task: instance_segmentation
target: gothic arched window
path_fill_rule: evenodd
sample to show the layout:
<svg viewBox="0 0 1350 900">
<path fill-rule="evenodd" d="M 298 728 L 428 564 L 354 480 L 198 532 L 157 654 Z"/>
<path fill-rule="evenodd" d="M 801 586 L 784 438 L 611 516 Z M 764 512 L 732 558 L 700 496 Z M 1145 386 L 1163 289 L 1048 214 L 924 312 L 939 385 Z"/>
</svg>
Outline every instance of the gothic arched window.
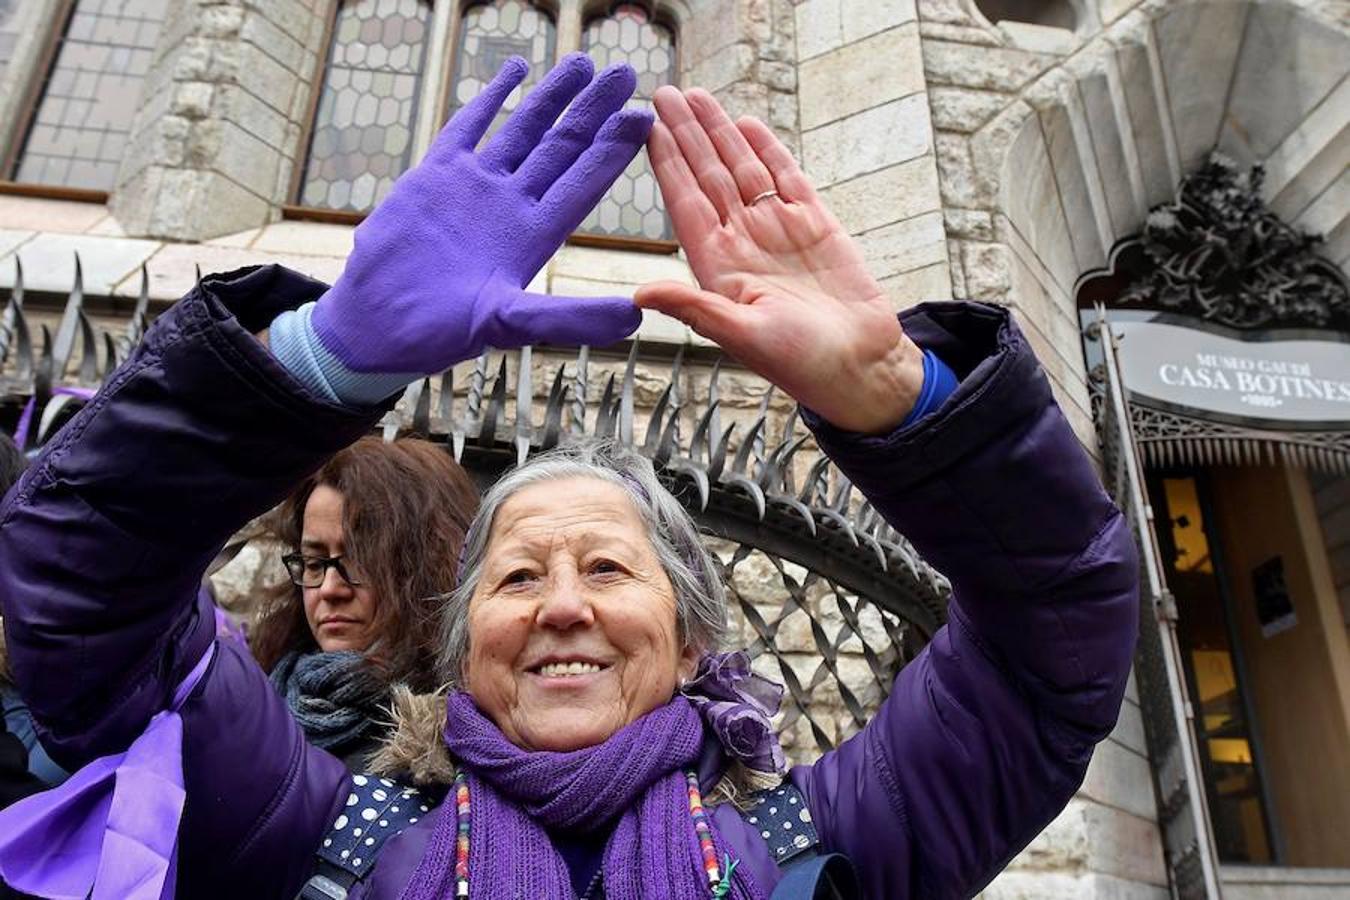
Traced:
<svg viewBox="0 0 1350 900">
<path fill-rule="evenodd" d="M 299 203 L 304 206 L 366 213 L 384 196 L 400 174 L 409 167 L 431 15 L 430 5 L 420 0 L 352 0 L 341 5 L 337 15 L 298 196 Z"/>
<path fill-rule="evenodd" d="M 127 0 L 121 3 L 108 3 L 103 0 L 77 0 L 61 37 L 13 173 L 15 181 L 103 191 L 112 189 L 123 157 L 142 88 L 164 20 L 168 0 Z"/>
<path fill-rule="evenodd" d="M 520 99 L 553 65 L 556 53 L 556 26 L 552 17 L 543 9 L 528 0 L 494 0 L 470 5 L 464 10 L 460 23 L 450 95 L 451 115 L 481 91 L 493 78 L 504 61 L 515 54 L 529 61 L 530 72 L 525 81 L 507 99 L 488 133 L 492 133 L 516 107 Z"/>
<path fill-rule="evenodd" d="M 595 62 L 597 69 L 618 62 L 626 62 L 636 70 L 638 78 L 637 88 L 629 106 L 650 108 L 653 94 L 661 85 L 674 83 L 676 74 L 675 35 L 673 30 L 654 20 L 645 7 L 631 2 L 618 2 L 604 15 L 590 20 L 583 31 L 582 46 Z M 669 241 L 673 234 L 647 154 L 641 151 L 578 229 L 586 233 Z"/>
</svg>

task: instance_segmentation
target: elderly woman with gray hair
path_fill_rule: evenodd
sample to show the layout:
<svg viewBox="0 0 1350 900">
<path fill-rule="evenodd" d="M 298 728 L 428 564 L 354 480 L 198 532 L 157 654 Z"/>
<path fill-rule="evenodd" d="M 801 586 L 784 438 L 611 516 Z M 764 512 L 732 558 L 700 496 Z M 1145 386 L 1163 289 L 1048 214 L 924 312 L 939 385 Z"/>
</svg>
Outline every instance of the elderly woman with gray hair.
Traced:
<svg viewBox="0 0 1350 900">
<path fill-rule="evenodd" d="M 634 79 L 622 66 L 593 77 L 585 57 L 568 57 L 481 148 L 480 139 L 525 67 L 514 59 L 360 227 L 345 272 L 331 289 L 273 266 L 208 278 L 156 322 L 139 351 L 49 447 L 0 512 L 0 586 L 15 672 L 56 758 L 81 769 L 58 802 L 19 804 L 20 817 L 0 821 L 0 873 L 21 889 L 47 896 L 172 897 L 213 898 L 651 898 L 962 897 L 975 893 L 1062 808 L 1081 781 L 1094 745 L 1112 728 L 1128 675 L 1137 607 L 1133 545 L 1007 310 L 975 304 L 926 304 L 896 315 L 853 244 L 774 134 L 753 118 L 732 122 L 707 92 L 660 89 L 655 127 L 646 113 L 621 110 Z M 489 491 L 467 537 L 458 590 L 445 605 L 443 676 L 455 683 L 437 720 L 440 787 L 348 772 L 330 755 L 309 745 L 246 651 L 215 639 L 210 617 L 192 602 L 198 575 L 224 538 L 376 422 L 401 384 L 493 347 L 533 341 L 610 343 L 636 328 L 639 310 L 626 298 L 547 298 L 523 289 L 649 135 L 648 147 L 672 220 L 699 285 L 646 284 L 635 303 L 677 316 L 798 400 L 821 448 L 954 585 L 948 624 L 901 674 L 872 723 L 815 763 L 786 770 L 769 721 L 779 695 L 735 654 L 721 655 L 728 614 L 722 586 L 688 516 L 639 455 L 603 444 L 567 448 L 528 462 Z"/>
</svg>

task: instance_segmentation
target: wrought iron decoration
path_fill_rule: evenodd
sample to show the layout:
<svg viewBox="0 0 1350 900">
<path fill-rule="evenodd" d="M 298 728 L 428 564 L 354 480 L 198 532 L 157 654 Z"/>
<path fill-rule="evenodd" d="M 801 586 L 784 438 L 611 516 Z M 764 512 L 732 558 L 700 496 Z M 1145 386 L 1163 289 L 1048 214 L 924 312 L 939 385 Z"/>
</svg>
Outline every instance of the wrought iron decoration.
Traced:
<svg viewBox="0 0 1350 900">
<path fill-rule="evenodd" d="M 1149 215 L 1139 241 L 1150 265 L 1132 280 L 1113 305 L 1166 309 L 1241 329 L 1268 327 L 1315 327 L 1350 331 L 1350 288 L 1337 268 L 1313 251 L 1322 238 L 1300 232 L 1267 209 L 1260 193 L 1265 171 L 1259 164 L 1243 174 L 1233 162 L 1215 153 L 1208 162 L 1181 182 L 1177 201 L 1156 207 Z"/>
<path fill-rule="evenodd" d="M 772 389 L 763 394 L 748 429 L 723 423 L 723 376 L 720 361 L 712 366 L 706 396 L 686 398 L 683 351 L 676 353 L 643 429 L 636 408 L 639 363 L 653 366 L 634 341 L 625 360 L 600 360 L 585 346 L 564 360 L 558 351 L 541 348 L 486 353 L 470 365 L 414 383 L 379 425 L 386 440 L 409 431 L 442 443 L 472 473 L 485 479 L 575 434 L 611 438 L 641 451 L 696 517 L 721 565 L 752 656 L 768 655 L 787 689 L 780 732 L 802 731 L 801 738 L 823 751 L 862 727 L 890 689 L 893 679 L 944 622 L 950 587 L 822 455 L 808 465 L 794 463 L 810 436 L 793 413 L 779 430 L 770 412 Z M 129 323 L 116 335 L 93 326 L 85 314 L 79 264 L 55 339 L 44 325 L 36 343 L 25 310 L 21 268 L 0 323 L 0 403 L 36 406 L 26 443 L 31 448 L 47 442 L 81 403 L 55 390 L 60 387 L 97 387 L 131 354 L 146 330 L 149 282 L 143 270 L 140 295 Z M 223 554 L 233 556 L 252 534 L 241 532 Z M 604 386 L 598 401 L 587 393 L 597 371 Z M 810 751 L 800 743 L 790 754 L 797 758 Z M 680 423 L 696 423 L 686 438 Z M 539 377 L 557 364 L 553 377 Z"/>
</svg>

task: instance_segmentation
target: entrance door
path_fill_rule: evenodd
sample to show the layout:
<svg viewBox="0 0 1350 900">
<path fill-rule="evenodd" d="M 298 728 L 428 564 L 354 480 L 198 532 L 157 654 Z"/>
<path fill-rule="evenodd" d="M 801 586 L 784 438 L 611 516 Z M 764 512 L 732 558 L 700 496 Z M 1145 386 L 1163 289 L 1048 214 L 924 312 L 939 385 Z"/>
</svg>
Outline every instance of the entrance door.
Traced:
<svg viewBox="0 0 1350 900">
<path fill-rule="evenodd" d="M 1165 576 L 1177 608 L 1177 630 L 1195 715 L 1194 721 L 1217 852 L 1223 863 L 1276 863 L 1250 699 L 1246 686 L 1246 671 L 1231 615 L 1232 605 L 1208 495 L 1209 484 L 1202 471 L 1182 470 L 1163 474 L 1149 473 L 1148 482 Z"/>
</svg>

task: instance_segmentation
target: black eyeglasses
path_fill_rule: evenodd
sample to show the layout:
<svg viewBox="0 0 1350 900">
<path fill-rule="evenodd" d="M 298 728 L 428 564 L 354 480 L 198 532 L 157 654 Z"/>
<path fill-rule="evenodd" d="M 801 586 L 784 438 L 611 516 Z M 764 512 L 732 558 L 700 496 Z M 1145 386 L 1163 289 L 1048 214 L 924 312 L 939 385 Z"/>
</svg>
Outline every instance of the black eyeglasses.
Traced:
<svg viewBox="0 0 1350 900">
<path fill-rule="evenodd" d="M 334 568 L 347 583 L 354 587 L 362 586 L 362 576 L 356 564 L 349 560 L 344 563 L 342 557 L 329 557 L 292 553 L 282 557 L 282 562 L 287 567 L 291 582 L 301 587 L 316 588 L 323 585 L 329 567 Z"/>
</svg>

